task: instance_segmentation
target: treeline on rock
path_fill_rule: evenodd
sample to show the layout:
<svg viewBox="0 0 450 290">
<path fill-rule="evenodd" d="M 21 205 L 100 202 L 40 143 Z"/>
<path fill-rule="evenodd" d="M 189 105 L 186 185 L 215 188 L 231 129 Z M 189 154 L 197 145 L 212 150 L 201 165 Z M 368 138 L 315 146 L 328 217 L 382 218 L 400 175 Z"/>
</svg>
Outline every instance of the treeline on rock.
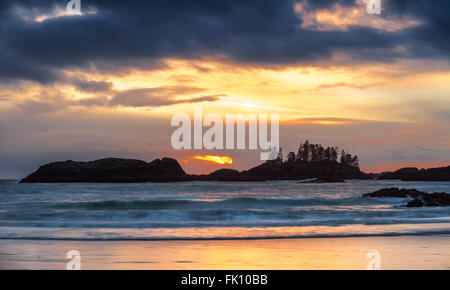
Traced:
<svg viewBox="0 0 450 290">
<path fill-rule="evenodd" d="M 338 162 L 338 159 L 341 164 L 348 165 L 359 168 L 359 160 L 358 156 L 352 156 L 347 150 L 343 149 L 339 152 L 339 147 L 324 147 L 320 144 L 312 144 L 307 139 L 304 143 L 300 143 L 297 153 L 293 152 L 289 152 L 286 158 L 283 157 L 282 149 L 281 147 L 278 153 L 278 157 L 274 160 L 267 162 L 286 163 L 316 162 Z"/>
</svg>

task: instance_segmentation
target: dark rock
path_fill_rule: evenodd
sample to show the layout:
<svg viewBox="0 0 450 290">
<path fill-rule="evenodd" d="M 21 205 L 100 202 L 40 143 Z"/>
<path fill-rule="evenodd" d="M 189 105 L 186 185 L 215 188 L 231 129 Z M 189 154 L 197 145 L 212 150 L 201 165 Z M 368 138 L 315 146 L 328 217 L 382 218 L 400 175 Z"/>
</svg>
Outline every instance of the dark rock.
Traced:
<svg viewBox="0 0 450 290">
<path fill-rule="evenodd" d="M 220 169 L 206 176 L 205 180 L 214 181 L 238 181 L 242 179 L 240 172 L 236 170 L 230 169 Z"/>
<path fill-rule="evenodd" d="M 409 189 L 389 188 L 386 188 L 370 193 L 365 194 L 362 196 L 367 197 L 375 197 L 382 198 L 387 197 L 398 198 L 402 198 L 411 197 L 416 198 L 426 193 L 422 192 L 421 192 L 415 189 Z"/>
<path fill-rule="evenodd" d="M 241 172 L 241 175 L 248 179 L 271 180 L 298 180 L 316 178 L 321 179 L 325 181 L 329 180 L 334 182 L 346 179 L 373 179 L 365 173 L 361 172 L 359 168 L 336 162 L 294 162 L 290 163 L 270 162 L 265 163 L 246 171 Z"/>
<path fill-rule="evenodd" d="M 422 207 L 424 206 L 424 202 L 423 204 L 422 200 L 418 199 L 415 199 L 409 202 L 408 203 L 406 206 L 407 207 Z"/>
<path fill-rule="evenodd" d="M 240 176 L 240 172 L 236 170 L 230 169 L 220 169 L 208 175 L 211 177 L 224 178 L 235 178 Z"/>
<path fill-rule="evenodd" d="M 184 181 L 188 176 L 175 159 L 166 158 L 154 160 L 153 162 L 149 163 L 139 160 L 112 158 L 107 158 L 94 161 L 82 162 L 69 161 L 52 163 L 41 166 L 38 170 L 22 180 L 21 183 L 34 183 L 39 182 L 43 183 L 76 182 L 113 182 L 117 183 L 142 182 L 147 182 L 152 181 L 156 182 L 177 181 Z"/>
<path fill-rule="evenodd" d="M 380 180 L 391 180 L 414 181 L 450 181 L 450 166 L 446 167 L 436 168 L 427 169 L 409 168 L 403 168 L 394 172 L 390 173 L 383 174 L 377 178 Z"/>
<path fill-rule="evenodd" d="M 191 175 L 192 180 L 205 181 L 212 181 L 235 182 L 261 182 L 266 181 L 265 179 L 253 178 L 246 176 L 245 176 L 240 172 L 236 170 L 230 169 L 220 169 L 218 170 L 213 172 L 207 175 Z"/>
<path fill-rule="evenodd" d="M 150 163 L 139 160 L 110 158 L 86 162 L 69 161 L 52 163 L 41 166 L 38 170 L 22 180 L 22 183 L 42 182 L 46 183 L 55 182 L 111 182 L 120 183 L 143 182 L 163 182 L 186 181 L 255 181 L 278 180 L 299 180 L 313 178 L 317 178 L 319 183 L 329 183 L 344 182 L 344 179 L 372 179 L 369 175 L 361 172 L 359 168 L 336 162 L 297 162 L 285 163 L 272 161 L 262 164 L 247 171 L 240 172 L 232 169 L 224 169 L 218 170 L 208 175 L 187 175 L 175 159 L 166 158 L 154 160 Z"/>
<path fill-rule="evenodd" d="M 423 196 L 423 199 L 425 206 L 450 206 L 450 194 L 444 193 L 443 192 L 439 193 L 427 194 Z"/>
<path fill-rule="evenodd" d="M 386 188 L 370 193 L 364 194 L 363 197 L 388 198 L 415 198 L 407 204 L 406 207 L 423 207 L 421 206 L 431 207 L 450 206 L 450 194 L 441 192 L 442 193 L 433 193 L 431 194 L 419 191 L 415 189 L 406 189 L 390 188 Z"/>
</svg>

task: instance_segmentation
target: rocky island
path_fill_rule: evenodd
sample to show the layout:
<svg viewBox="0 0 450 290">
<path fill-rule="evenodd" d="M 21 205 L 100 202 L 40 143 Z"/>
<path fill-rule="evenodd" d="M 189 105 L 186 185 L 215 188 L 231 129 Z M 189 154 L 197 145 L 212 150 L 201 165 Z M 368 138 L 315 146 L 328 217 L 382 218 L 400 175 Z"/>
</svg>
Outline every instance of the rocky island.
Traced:
<svg viewBox="0 0 450 290">
<path fill-rule="evenodd" d="M 35 172 L 20 181 L 22 183 L 96 182 L 130 183 L 143 182 L 169 182 L 192 181 L 251 181 L 316 179 L 320 182 L 341 182 L 345 179 L 372 179 L 371 175 L 362 172 L 359 168 L 358 157 L 350 155 L 347 151 L 342 150 L 339 163 L 337 159 L 339 154 L 337 147 L 323 147 L 319 144 L 312 144 L 307 141 L 299 146 L 298 153 L 290 152 L 284 160 L 281 149 L 277 158 L 250 169 L 241 172 L 231 169 L 221 169 L 207 175 L 190 175 L 183 170 L 177 160 L 169 158 L 157 159 L 149 163 L 144 161 L 131 159 L 109 158 L 86 162 L 67 161 L 50 163 L 42 166 Z"/>
<path fill-rule="evenodd" d="M 20 181 L 22 183 L 51 183 L 74 182 L 105 182 L 124 183 L 147 182 L 165 182 L 184 181 L 188 176 L 176 160 L 169 158 L 157 159 L 149 163 L 140 160 L 113 158 L 107 158 L 94 161 L 85 162 L 67 161 L 50 163 L 42 166 L 35 172 Z"/>
<path fill-rule="evenodd" d="M 314 178 L 327 182 L 332 181 L 340 181 L 344 179 L 371 179 L 368 175 L 353 167 L 335 162 L 314 163 L 300 162 L 295 164 L 272 162 L 265 163 L 249 170 L 240 172 L 232 169 L 221 169 L 206 175 L 191 175 L 186 173 L 179 164 L 177 160 L 169 158 L 157 159 L 149 163 L 140 160 L 113 158 L 107 158 L 94 161 L 85 162 L 67 161 L 50 163 L 42 166 L 35 172 L 20 181 L 22 183 L 52 183 L 75 182 L 96 182 L 119 183 L 160 182 L 205 181 L 255 181 L 278 180 L 298 180 Z"/>
<path fill-rule="evenodd" d="M 300 144 L 297 153 L 289 152 L 284 159 L 281 148 L 278 157 L 248 170 L 240 171 L 229 169 L 221 169 L 206 175 L 195 175 L 187 174 L 180 165 L 177 160 L 170 158 L 157 159 L 151 162 L 131 159 L 109 158 L 86 162 L 66 161 L 50 163 L 42 166 L 35 172 L 20 181 L 23 183 L 95 182 L 124 183 L 151 182 L 213 181 L 233 181 L 237 182 L 254 181 L 285 180 L 304 180 L 311 179 L 306 183 L 337 183 L 352 179 L 373 179 L 377 176 L 379 180 L 392 179 L 427 181 L 450 181 L 450 167 L 429 169 L 405 168 L 392 173 L 382 174 L 378 176 L 362 172 L 359 167 L 359 158 L 350 154 L 345 150 L 339 151 L 337 147 L 327 147 L 307 141 Z"/>
</svg>

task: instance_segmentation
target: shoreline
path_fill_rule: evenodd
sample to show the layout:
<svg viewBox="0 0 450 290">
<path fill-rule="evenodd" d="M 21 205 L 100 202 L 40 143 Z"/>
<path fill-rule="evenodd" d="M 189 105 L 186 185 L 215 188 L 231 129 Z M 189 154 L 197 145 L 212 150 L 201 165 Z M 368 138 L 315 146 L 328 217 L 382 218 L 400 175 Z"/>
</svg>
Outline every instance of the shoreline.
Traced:
<svg viewBox="0 0 450 290">
<path fill-rule="evenodd" d="M 137 269 L 162 270 L 166 269 L 193 270 L 223 269 L 250 270 L 275 270 L 336 269 L 365 270 L 368 262 L 367 253 L 377 251 L 381 258 L 381 269 L 421 269 L 450 270 L 450 235 L 439 235 L 425 236 L 410 235 L 405 236 L 318 238 L 239 240 L 194 240 L 136 241 L 118 241 L 20 240 L 0 240 L 0 269 L 57 269 L 64 270 L 70 259 L 66 258 L 68 252 L 75 250 L 81 254 L 81 269 Z"/>
<path fill-rule="evenodd" d="M 164 241 L 208 241 L 247 241 L 274 240 L 321 239 L 359 238 L 384 237 L 405 237 L 418 236 L 422 237 L 445 236 L 450 236 L 450 229 L 447 231 L 443 231 L 435 232 L 431 231 L 427 232 L 409 233 L 392 233 L 370 234 L 359 234 L 337 235 L 322 235 L 300 236 L 278 236 L 256 237 L 229 237 L 207 238 L 155 238 L 151 237 L 147 238 L 117 238 L 113 239 L 89 238 L 57 238 L 53 237 L 49 238 L 31 237 L 27 238 L 27 237 L 12 238 L 6 237 L 0 237 L 0 241 L 5 240 L 21 240 L 25 241 L 29 240 L 42 241 L 65 241 L 84 242 L 82 241 L 91 242 L 129 242 Z"/>
</svg>

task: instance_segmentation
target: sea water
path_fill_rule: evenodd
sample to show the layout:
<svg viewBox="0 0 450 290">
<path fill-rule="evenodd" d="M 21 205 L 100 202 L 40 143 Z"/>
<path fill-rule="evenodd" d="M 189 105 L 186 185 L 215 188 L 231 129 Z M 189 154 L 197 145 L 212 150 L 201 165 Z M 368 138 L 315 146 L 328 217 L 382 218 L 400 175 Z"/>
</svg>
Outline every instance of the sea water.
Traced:
<svg viewBox="0 0 450 290">
<path fill-rule="evenodd" d="M 450 207 L 407 208 L 402 206 L 411 198 L 363 198 L 362 194 L 388 187 L 413 188 L 427 192 L 450 192 L 450 182 L 363 181 L 359 180 L 333 184 L 300 184 L 295 181 L 248 182 L 200 182 L 121 184 L 95 183 L 41 184 L 21 184 L 11 180 L 2 180 L 0 184 L 0 239 L 136 240 L 155 239 L 231 239 L 254 238 L 323 237 L 388 235 L 429 235 L 450 233 Z"/>
</svg>

